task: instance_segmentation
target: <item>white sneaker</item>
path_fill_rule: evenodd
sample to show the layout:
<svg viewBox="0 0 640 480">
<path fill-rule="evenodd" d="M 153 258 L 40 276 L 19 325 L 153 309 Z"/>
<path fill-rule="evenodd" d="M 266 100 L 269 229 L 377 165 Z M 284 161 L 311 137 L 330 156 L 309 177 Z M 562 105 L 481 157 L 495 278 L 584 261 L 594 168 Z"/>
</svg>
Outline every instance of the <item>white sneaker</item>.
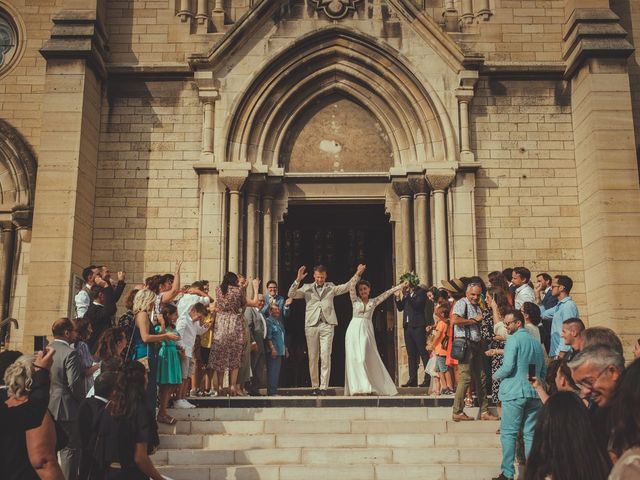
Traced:
<svg viewBox="0 0 640 480">
<path fill-rule="evenodd" d="M 191 403 L 184 399 L 180 399 L 175 401 L 173 407 L 177 409 L 189 409 L 196 408 L 195 405 L 191 404 Z"/>
</svg>

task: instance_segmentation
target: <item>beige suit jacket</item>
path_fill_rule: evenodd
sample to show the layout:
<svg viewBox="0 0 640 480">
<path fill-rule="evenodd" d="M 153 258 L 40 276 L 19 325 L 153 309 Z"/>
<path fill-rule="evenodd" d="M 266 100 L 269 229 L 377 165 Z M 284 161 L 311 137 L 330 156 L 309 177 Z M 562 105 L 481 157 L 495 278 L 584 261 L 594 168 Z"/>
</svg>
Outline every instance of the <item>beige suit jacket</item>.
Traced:
<svg viewBox="0 0 640 480">
<path fill-rule="evenodd" d="M 331 325 L 337 325 L 337 318 L 335 312 L 333 300 L 335 296 L 344 294 L 348 292 L 351 282 L 357 282 L 358 277 L 354 275 L 350 281 L 340 285 L 336 285 L 330 282 L 326 282 L 320 292 L 316 287 L 315 283 L 307 284 L 299 286 L 298 282 L 294 282 L 289 289 L 288 296 L 297 299 L 305 299 L 306 304 L 305 327 L 312 327 L 320 323 L 321 313 L 327 323 Z"/>
</svg>

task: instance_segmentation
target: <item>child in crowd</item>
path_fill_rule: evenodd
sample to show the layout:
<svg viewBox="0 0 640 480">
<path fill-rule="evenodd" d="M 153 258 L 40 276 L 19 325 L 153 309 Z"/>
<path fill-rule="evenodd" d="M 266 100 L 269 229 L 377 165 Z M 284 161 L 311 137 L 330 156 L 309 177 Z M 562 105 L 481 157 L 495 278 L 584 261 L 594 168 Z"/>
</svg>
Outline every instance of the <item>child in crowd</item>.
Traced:
<svg viewBox="0 0 640 480">
<path fill-rule="evenodd" d="M 167 414 L 167 407 L 171 394 L 178 389 L 182 382 L 181 364 L 178 351 L 179 349 L 175 341 L 163 341 L 159 350 L 158 355 L 157 383 L 159 386 L 159 409 L 157 417 L 158 422 L 172 425 L 176 423 L 176 419 Z M 178 317 L 177 307 L 172 304 L 167 304 L 162 307 L 160 319 L 161 324 L 155 327 L 156 333 L 177 333 L 175 323 Z"/>
<path fill-rule="evenodd" d="M 443 345 L 443 342 L 447 343 L 449 340 L 447 334 L 449 323 L 449 307 L 445 304 L 440 304 L 435 307 L 434 316 L 438 319 L 435 327 L 436 331 L 433 350 L 433 354 L 437 356 L 436 366 L 440 387 L 438 394 L 449 395 L 454 394 L 452 378 L 447 365 L 446 366 L 447 345 Z"/>
</svg>

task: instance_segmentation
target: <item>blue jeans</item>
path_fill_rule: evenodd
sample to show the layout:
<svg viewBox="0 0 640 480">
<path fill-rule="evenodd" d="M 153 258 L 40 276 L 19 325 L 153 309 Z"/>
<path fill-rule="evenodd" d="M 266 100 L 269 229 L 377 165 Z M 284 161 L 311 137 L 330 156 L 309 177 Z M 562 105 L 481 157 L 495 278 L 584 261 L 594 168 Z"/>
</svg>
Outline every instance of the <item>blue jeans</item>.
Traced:
<svg viewBox="0 0 640 480">
<path fill-rule="evenodd" d="M 502 412 L 500 428 L 500 437 L 502 449 L 502 460 L 501 469 L 503 474 L 509 478 L 514 478 L 515 473 L 514 464 L 516 449 L 516 443 L 519 430 L 522 428 L 525 447 L 525 456 L 528 457 L 531 448 L 537 416 L 542 404 L 538 398 L 517 398 L 519 399 L 506 400 L 502 401 Z"/>
<path fill-rule="evenodd" d="M 267 365 L 267 395 L 276 395 L 278 391 L 279 380 L 280 370 L 283 356 L 278 356 L 274 358 L 269 354 L 266 355 Z"/>
</svg>

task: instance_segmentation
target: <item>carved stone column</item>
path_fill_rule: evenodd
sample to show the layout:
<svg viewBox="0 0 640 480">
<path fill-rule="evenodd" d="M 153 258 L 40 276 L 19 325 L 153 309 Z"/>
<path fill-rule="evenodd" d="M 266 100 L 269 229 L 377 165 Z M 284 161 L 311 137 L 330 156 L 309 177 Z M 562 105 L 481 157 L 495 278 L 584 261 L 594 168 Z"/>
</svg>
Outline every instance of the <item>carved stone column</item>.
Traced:
<svg viewBox="0 0 640 480">
<path fill-rule="evenodd" d="M 15 235 L 15 225 L 10 221 L 2 221 L 1 226 L 2 256 L 2 261 L 0 265 L 0 278 L 2 282 L 2 288 L 0 288 L 0 305 L 2 309 L 0 320 L 4 320 L 9 314 L 9 305 L 14 255 Z"/>
<path fill-rule="evenodd" d="M 257 277 L 258 267 L 258 260 L 259 256 L 257 250 L 259 237 L 258 212 L 260 208 L 260 197 L 263 186 L 263 179 L 253 179 L 251 177 L 246 186 L 247 225 L 246 240 L 246 277 L 251 279 Z M 250 296 L 253 292 L 248 292 Z"/>
<path fill-rule="evenodd" d="M 214 162 L 214 152 L 215 102 L 219 97 L 219 93 L 213 73 L 209 71 L 197 71 L 194 75 L 198 89 L 199 97 L 203 106 L 202 137 L 202 161 Z"/>
<path fill-rule="evenodd" d="M 224 8 L 224 4 L 223 0 L 215 0 L 214 8 L 212 12 L 212 21 L 215 27 L 216 32 L 222 32 L 224 28 L 225 14 Z"/>
<path fill-rule="evenodd" d="M 240 226 L 240 200 L 241 190 L 247 177 L 235 176 L 234 177 L 221 175 L 220 179 L 229 190 L 229 217 L 228 270 L 237 273 L 240 265 L 240 242 L 239 238 Z"/>
<path fill-rule="evenodd" d="M 262 271 L 263 281 L 266 282 L 274 276 L 273 268 L 274 264 L 273 257 L 273 245 L 276 241 L 274 229 L 274 199 L 281 188 L 281 184 L 268 182 L 264 190 L 263 195 L 263 243 L 262 247 L 263 261 L 263 266 Z"/>
<path fill-rule="evenodd" d="M 447 240 L 446 209 L 446 205 L 445 192 L 455 177 L 454 173 L 427 173 L 426 178 L 432 189 L 434 197 L 435 239 L 436 277 L 433 284 L 439 284 L 441 280 L 448 279 Z"/>
<path fill-rule="evenodd" d="M 192 13 L 190 9 L 190 0 L 180 0 L 180 8 L 177 14 L 177 16 L 179 16 L 181 21 L 186 23 L 192 16 Z"/>
<path fill-rule="evenodd" d="M 195 17 L 197 22 L 197 34 L 206 34 L 208 29 L 208 21 L 207 8 L 208 0 L 198 0 L 197 5 L 197 12 Z"/>
<path fill-rule="evenodd" d="M 472 0 L 461 0 L 461 6 L 462 14 L 461 19 L 463 23 L 468 24 L 472 23 L 474 18 L 473 11 L 473 7 Z"/>
<path fill-rule="evenodd" d="M 469 105 L 474 96 L 474 88 L 478 80 L 478 71 L 462 71 L 458 77 L 459 85 L 455 92 L 458 99 L 459 105 L 460 144 L 460 161 L 464 163 L 475 161 L 475 157 L 470 147 L 469 112 Z"/>
<path fill-rule="evenodd" d="M 429 193 L 429 185 L 421 174 L 420 176 L 410 176 L 408 181 L 413 194 L 414 209 L 416 217 L 414 222 L 415 226 L 414 236 L 415 240 L 415 252 L 416 272 L 423 283 L 428 285 L 430 276 L 429 271 L 429 247 L 430 243 L 429 239 L 430 235 L 427 216 L 428 211 Z"/>
<path fill-rule="evenodd" d="M 459 23 L 459 17 L 457 9 L 456 11 L 454 0 L 447 0 L 443 14 L 445 31 L 450 32 L 458 32 L 460 28 Z"/>
<path fill-rule="evenodd" d="M 402 250 L 402 256 L 400 260 L 403 272 L 407 272 L 413 270 L 412 251 L 413 251 L 412 244 L 412 201 L 413 193 L 407 181 L 400 180 L 396 181 L 394 180 L 392 184 L 395 193 L 400 199 L 401 218 L 400 225 L 400 230 Z"/>
</svg>

